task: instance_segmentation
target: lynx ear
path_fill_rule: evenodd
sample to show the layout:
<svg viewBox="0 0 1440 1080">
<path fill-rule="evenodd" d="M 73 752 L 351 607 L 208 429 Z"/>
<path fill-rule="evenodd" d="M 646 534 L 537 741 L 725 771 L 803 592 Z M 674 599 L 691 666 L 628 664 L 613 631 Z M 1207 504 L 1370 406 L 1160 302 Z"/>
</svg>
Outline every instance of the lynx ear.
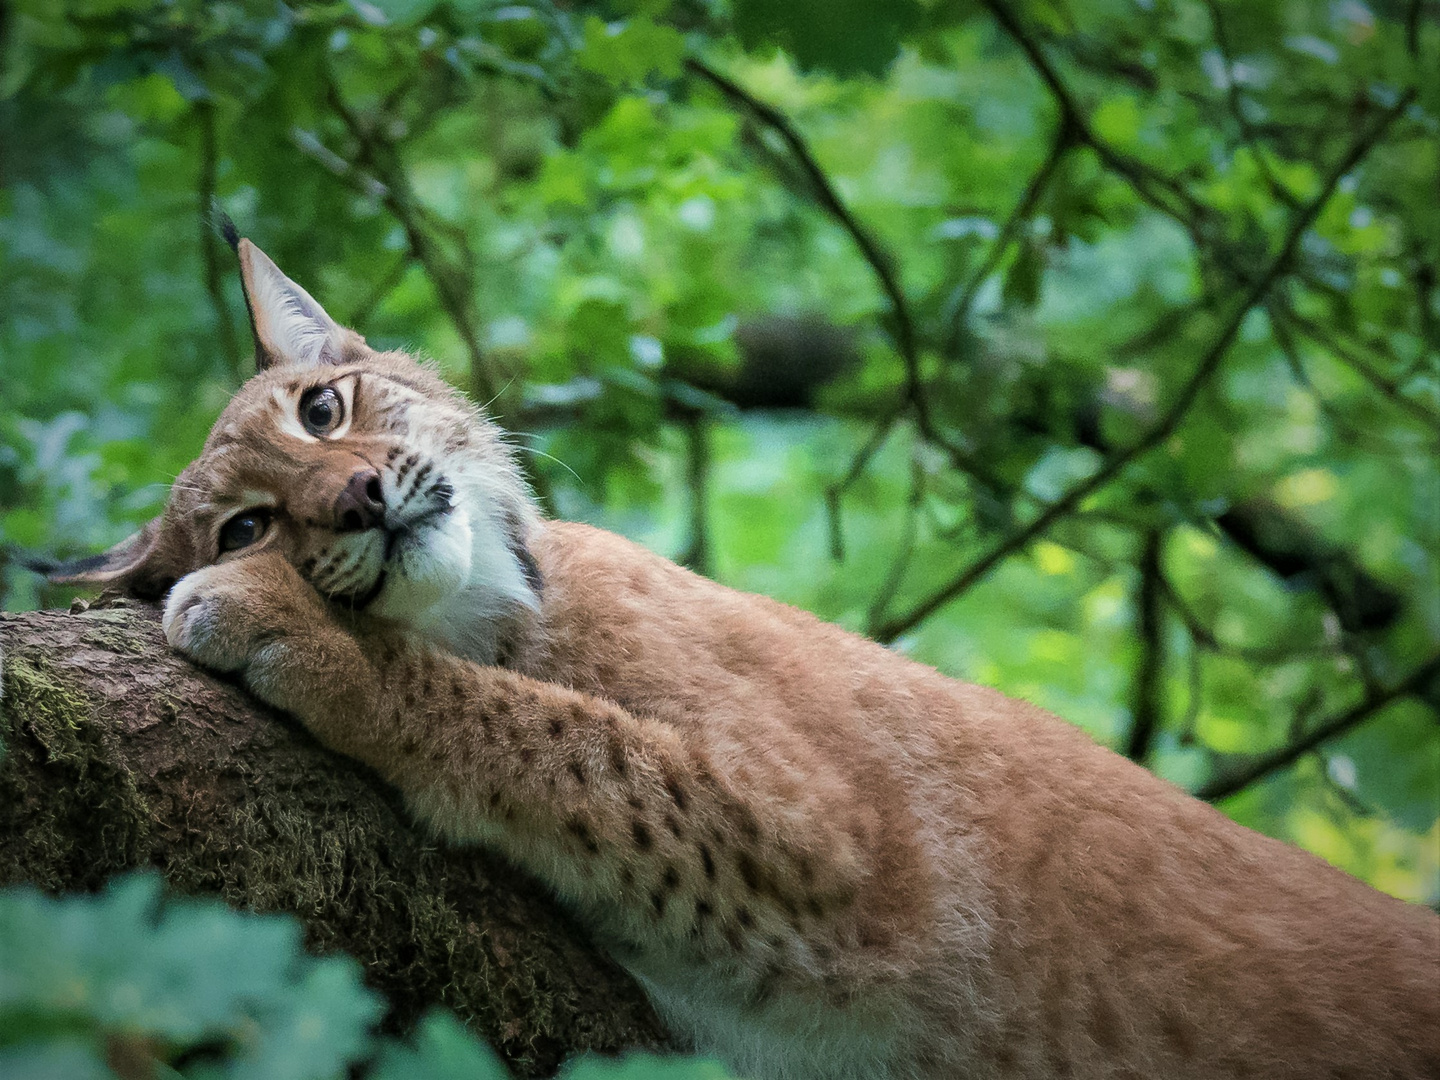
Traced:
<svg viewBox="0 0 1440 1080">
<path fill-rule="evenodd" d="M 60 584 L 103 585 L 136 597 L 147 599 L 157 599 L 169 590 L 178 576 L 164 556 L 161 543 L 161 518 L 155 518 L 137 533 L 101 554 L 61 563 L 40 559 L 27 560 L 27 565 L 46 576 L 52 582 Z"/>
<path fill-rule="evenodd" d="M 243 283 L 256 343 L 256 363 L 258 371 L 281 365 L 308 367 L 342 362 L 345 332 L 303 288 L 284 275 L 272 260 L 247 239 L 239 238 L 236 247 L 241 267 Z"/>
</svg>

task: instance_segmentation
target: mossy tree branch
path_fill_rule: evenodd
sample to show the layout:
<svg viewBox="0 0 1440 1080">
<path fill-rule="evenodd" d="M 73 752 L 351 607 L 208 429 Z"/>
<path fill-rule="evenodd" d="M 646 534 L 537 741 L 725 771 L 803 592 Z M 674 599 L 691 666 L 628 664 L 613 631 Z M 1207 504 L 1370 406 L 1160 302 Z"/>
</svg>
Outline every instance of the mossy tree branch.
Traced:
<svg viewBox="0 0 1440 1080">
<path fill-rule="evenodd" d="M 320 748 L 303 730 L 248 698 L 241 690 L 195 669 L 167 648 L 152 608 L 125 606 L 66 613 L 0 614 L 0 736 L 6 751 L 0 767 L 0 884 L 29 882 L 54 891 L 95 889 L 114 873 L 154 867 L 181 893 L 218 896 L 239 908 L 296 914 L 304 924 L 310 949 L 348 952 L 363 964 L 367 981 L 390 1000 L 387 1027 L 403 1031 L 430 1005 L 448 1005 L 493 1044 L 521 1075 L 548 1075 L 574 1051 L 661 1046 L 665 1036 L 637 987 L 589 945 L 541 888 L 510 867 L 473 849 L 446 848 L 409 822 L 396 795 L 360 766 Z"/>
</svg>

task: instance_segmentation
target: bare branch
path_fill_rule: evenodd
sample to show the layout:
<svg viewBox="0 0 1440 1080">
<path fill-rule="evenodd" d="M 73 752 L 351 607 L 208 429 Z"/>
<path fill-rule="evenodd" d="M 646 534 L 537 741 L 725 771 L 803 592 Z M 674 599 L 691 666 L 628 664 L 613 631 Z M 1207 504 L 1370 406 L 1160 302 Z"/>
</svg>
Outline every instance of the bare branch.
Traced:
<svg viewBox="0 0 1440 1080">
<path fill-rule="evenodd" d="M 845 557 L 843 531 L 841 519 L 841 499 L 865 471 L 870 461 L 886 440 L 904 411 L 903 403 L 880 419 L 865 442 L 854 455 L 844 476 L 825 491 L 829 526 L 831 559 L 838 562 L 843 561 Z"/>
<path fill-rule="evenodd" d="M 876 434 L 882 440 L 889 426 L 909 409 L 913 412 L 920 435 L 947 453 L 953 466 L 995 491 L 1003 488 L 998 478 L 976 457 L 945 437 L 930 413 L 920 366 L 920 348 L 913 315 L 895 272 L 894 261 L 844 204 L 808 144 L 790 119 L 779 109 L 756 98 L 736 83 L 696 58 L 686 60 L 687 68 L 715 86 L 725 97 L 780 136 L 811 187 L 815 200 L 849 235 L 873 273 L 891 308 L 891 336 L 905 369 L 905 402 Z M 844 548 L 838 532 L 840 494 L 860 473 L 853 468 L 847 479 L 827 492 L 831 520 L 832 554 Z M 862 472 L 871 452 L 862 451 L 855 461 Z"/>
<path fill-rule="evenodd" d="M 1238 128 L 1242 143 L 1250 149 L 1260 173 L 1272 195 L 1286 206 L 1293 209 L 1298 201 L 1278 180 L 1271 168 L 1265 148 L 1245 114 L 1239 86 L 1234 77 L 1235 64 L 1223 13 L 1218 0 L 1205 0 L 1212 24 L 1216 43 L 1225 66 L 1225 87 L 1228 109 Z"/>
<path fill-rule="evenodd" d="M 1248 647 L 1222 641 L 1215 632 L 1204 624 L 1168 576 L 1162 573 L 1160 584 L 1164 597 L 1173 613 L 1182 623 L 1197 649 L 1238 657 L 1253 664 L 1269 666 L 1285 663 L 1299 656 L 1318 656 L 1331 654 L 1335 650 L 1317 645 L 1282 647 L 1271 649 Z"/>
<path fill-rule="evenodd" d="M 1213 260 L 1226 277 L 1243 286 L 1254 282 L 1254 274 L 1244 262 L 1231 251 L 1209 226 L 1218 216 L 1214 208 L 1193 195 L 1177 180 L 1142 162 L 1119 151 L 1099 136 L 1089 124 L 1075 95 L 1041 48 L 1036 37 L 1027 32 L 1005 0 L 983 0 L 985 5 L 1023 52 L 1049 91 L 1062 118 L 1069 118 L 1079 141 L 1092 148 L 1106 166 L 1124 179 L 1142 201 L 1169 217 L 1187 231 L 1199 254 Z M 1405 89 L 1396 104 L 1384 110 L 1385 124 L 1392 122 L 1418 96 L 1414 86 Z"/>
<path fill-rule="evenodd" d="M 1421 352 L 1402 375 L 1402 382 L 1420 371 L 1428 364 L 1440 363 L 1440 327 L 1437 323 L 1432 305 L 1437 282 L 1437 267 L 1417 254 L 1412 276 L 1417 304 L 1420 336 L 1422 344 Z"/>
<path fill-rule="evenodd" d="M 871 605 L 866 621 L 873 624 L 882 617 L 902 583 L 913 557 L 919 532 L 920 512 L 923 506 L 926 493 L 926 480 L 924 468 L 918 456 L 912 454 L 911 469 L 911 488 L 907 501 L 905 518 L 901 537 L 890 567 Z"/>
<path fill-rule="evenodd" d="M 1123 176 L 1145 200 L 1193 229 L 1197 220 L 1211 216 L 1211 210 L 1192 195 L 1176 180 L 1116 149 L 1094 131 L 1074 94 L 1044 53 L 1035 37 L 1028 33 L 1004 0 L 983 0 L 984 5 L 1021 49 L 1048 89 L 1064 121 L 1070 124 L 1076 137 L 1094 150 L 1107 167 Z"/>
<path fill-rule="evenodd" d="M 363 325 L 370 318 L 374 311 L 399 284 L 410 265 L 411 255 L 405 251 L 397 259 L 388 272 L 378 278 L 373 286 L 353 309 L 344 324 L 363 333 Z"/>
<path fill-rule="evenodd" d="M 1288 766 L 1326 741 L 1348 732 L 1400 698 L 1424 692 L 1430 682 L 1440 676 L 1440 655 L 1436 655 L 1413 671 L 1409 676 L 1389 689 L 1373 691 L 1360 703 L 1337 716 L 1323 722 L 1282 748 L 1220 773 L 1195 792 L 1197 797 L 1210 801 L 1216 801 L 1238 793 L 1254 783 Z"/>
<path fill-rule="evenodd" d="M 1265 304 L 1273 337 L 1292 373 L 1294 380 L 1311 398 L 1343 438 L 1353 443 L 1365 444 L 1374 448 L 1389 447 L 1386 440 L 1378 439 L 1369 432 L 1358 428 L 1347 419 L 1342 412 L 1328 401 L 1313 383 L 1306 368 L 1293 334 L 1273 302 Z"/>
</svg>

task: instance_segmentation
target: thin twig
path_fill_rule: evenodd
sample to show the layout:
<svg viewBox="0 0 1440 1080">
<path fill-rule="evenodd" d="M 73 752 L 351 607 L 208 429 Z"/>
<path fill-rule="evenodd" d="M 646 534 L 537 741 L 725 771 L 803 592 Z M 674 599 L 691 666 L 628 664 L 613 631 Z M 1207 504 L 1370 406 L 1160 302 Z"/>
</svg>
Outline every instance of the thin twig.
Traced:
<svg viewBox="0 0 1440 1080">
<path fill-rule="evenodd" d="M 919 434 L 947 454 L 953 466 L 994 490 L 1004 489 L 998 477 L 972 454 L 946 437 L 932 417 L 924 389 L 915 319 L 895 273 L 895 263 L 841 199 L 808 144 L 791 120 L 779 109 L 753 96 L 737 83 L 695 58 L 686 60 L 687 69 L 714 85 L 726 98 L 779 135 L 813 191 L 813 198 L 848 234 L 871 269 L 891 308 L 891 337 L 905 369 L 905 401 L 886 427 L 904 414 L 907 408 L 913 412 Z M 832 554 L 843 549 L 843 542 L 838 542 L 838 493 L 848 482 L 827 493 L 831 520 Z M 868 454 L 856 460 L 863 467 Z"/>
<path fill-rule="evenodd" d="M 1294 661 L 1297 657 L 1331 655 L 1334 650 L 1316 645 L 1286 647 L 1267 649 L 1243 646 L 1222 641 L 1215 632 L 1205 625 L 1169 577 L 1162 574 L 1160 586 L 1169 607 L 1180 621 L 1197 647 L 1206 651 L 1238 657 L 1250 663 L 1265 666 L 1272 666 Z"/>
<path fill-rule="evenodd" d="M 1186 707 L 1178 726 L 1177 739 L 1181 746 L 1192 746 L 1195 741 L 1195 732 L 1203 702 L 1204 689 L 1203 654 L 1202 646 L 1191 636 L 1187 653 L 1188 682 Z"/>
<path fill-rule="evenodd" d="M 1073 129 L 1067 118 L 1062 117 L 1050 150 L 1040 167 L 1030 179 L 1022 195 L 1005 222 L 985 257 L 966 282 L 958 287 L 951 302 L 945 341 L 945 353 L 950 356 L 955 355 L 972 307 L 981 287 L 1003 259 L 1024 225 L 1032 216 L 1036 207 L 1074 140 Z"/>
<path fill-rule="evenodd" d="M 888 438 L 904 410 L 903 404 L 881 417 L 866 440 L 854 455 L 844 476 L 826 489 L 826 500 L 829 529 L 831 558 L 838 563 L 844 561 L 845 555 L 841 509 L 841 500 L 864 472 L 869 462 Z"/>
<path fill-rule="evenodd" d="M 1134 189 L 1154 205 L 1192 226 L 1194 221 L 1211 216 L 1211 209 L 1199 201 L 1176 180 L 1119 151 L 1095 132 L 1073 93 L 1043 51 L 1035 37 L 1028 33 L 1004 0 L 981 0 L 1006 32 L 1026 55 L 1033 68 L 1045 83 L 1064 120 L 1072 126 L 1076 137 L 1092 148 L 1107 167 L 1125 177 Z"/>
<path fill-rule="evenodd" d="M 1273 302 L 1268 302 L 1265 306 L 1271 329 L 1271 335 L 1290 369 L 1295 382 L 1307 393 L 1341 436 L 1353 444 L 1364 444 L 1373 449 L 1385 449 L 1390 443 L 1376 437 L 1369 431 L 1358 428 L 1349 421 L 1340 410 L 1328 401 L 1314 384 L 1306 368 L 1297 343 L 1291 330 L 1277 311 Z"/>
<path fill-rule="evenodd" d="M 1412 275 L 1417 303 L 1421 349 L 1416 358 L 1400 376 L 1401 384 L 1429 366 L 1440 362 L 1440 327 L 1436 321 L 1432 307 L 1432 295 L 1435 291 L 1437 280 L 1436 266 L 1417 254 L 1415 258 L 1415 268 Z"/>
<path fill-rule="evenodd" d="M 690 514 L 690 536 L 685 550 L 676 561 L 699 574 L 709 576 L 713 573 L 711 535 L 709 516 L 711 457 L 709 437 L 710 419 L 702 410 L 695 410 L 682 421 L 686 439 L 686 469 Z"/>
<path fill-rule="evenodd" d="M 1217 216 L 1213 208 L 1189 192 L 1177 181 L 1138 160 L 1124 155 L 1098 136 L 1081 111 L 1076 96 L 1004 0 L 982 0 L 1027 57 L 1049 91 L 1062 117 L 1069 117 L 1075 125 L 1076 137 L 1095 151 L 1105 165 L 1125 179 L 1141 200 L 1173 219 L 1186 230 L 1200 255 L 1210 258 L 1229 279 L 1241 285 L 1253 284 L 1254 276 L 1246 259 L 1229 250 L 1221 239 L 1208 235 L 1204 223 Z M 1434 425 L 1438 420 L 1421 406 L 1397 392 L 1399 383 L 1392 384 L 1362 361 L 1353 362 L 1353 354 L 1339 356 L 1375 386 L 1409 412 Z M 1402 92 L 1398 101 L 1385 111 L 1386 125 L 1405 110 L 1418 96 L 1413 85 Z M 1244 123 L 1257 147 L 1262 133 L 1237 111 L 1237 122 Z M 1278 198 L 1294 207 L 1296 202 L 1278 182 L 1270 185 Z M 1408 16 L 1417 18 L 1423 0 L 1413 0 Z M 1413 53 L 1418 55 L 1418 37 L 1411 42 Z M 1217 38 L 1224 32 L 1217 18 Z M 1219 8 L 1212 5 L 1212 15 L 1219 17 Z M 1176 203 L 1163 196 L 1162 192 L 1174 197 Z M 1317 284 L 1307 277 L 1307 284 Z"/>
<path fill-rule="evenodd" d="M 399 285 L 410 265 L 411 256 L 408 251 L 401 253 L 388 272 L 382 275 L 362 299 L 353 309 L 345 324 L 363 334 L 363 325 L 389 294 Z"/>
<path fill-rule="evenodd" d="M 1238 793 L 1254 783 L 1288 766 L 1324 742 L 1351 730 L 1396 700 L 1424 691 L 1431 680 L 1440 677 L 1440 655 L 1436 655 L 1416 669 L 1406 678 L 1390 688 L 1373 692 L 1357 705 L 1334 717 L 1321 723 L 1282 748 L 1220 773 L 1198 789 L 1194 794 L 1208 801 L 1216 801 Z"/>
<path fill-rule="evenodd" d="M 1132 761 L 1143 762 L 1148 756 L 1152 741 L 1162 722 L 1161 698 L 1166 650 L 1163 638 L 1163 550 L 1165 535 L 1163 529 L 1153 528 L 1145 533 L 1138 565 L 1140 580 L 1135 599 L 1136 618 L 1135 631 L 1140 646 L 1134 681 L 1131 730 L 1125 753 Z"/>
<path fill-rule="evenodd" d="M 1281 185 L 1271 169 L 1264 147 L 1244 112 L 1244 104 L 1234 74 L 1235 62 L 1219 0 L 1205 0 L 1212 24 L 1215 41 L 1225 68 L 1224 80 L 1228 108 L 1239 130 L 1241 140 L 1251 151 L 1266 185 L 1278 201 L 1293 209 L 1298 204 L 1294 195 Z"/>
<path fill-rule="evenodd" d="M 1129 464 L 1169 439 L 1227 354 L 1249 312 L 1261 303 L 1286 269 L 1304 235 L 1329 200 L 1341 178 L 1356 166 L 1409 104 L 1412 96 L 1406 95 L 1354 142 L 1345 155 L 1329 170 L 1316 196 L 1295 214 L 1280 249 L 1259 276 L 1248 287 L 1165 414 L 1140 439 L 1109 457 L 1091 477 L 1071 488 L 1028 525 L 1012 534 L 967 567 L 948 583 L 907 612 L 873 628 L 875 637 L 882 642 L 890 642 L 972 587 L 1002 560 L 1023 549 L 1092 495 L 1115 479 Z"/>
<path fill-rule="evenodd" d="M 902 584 L 914 554 L 919 532 L 920 512 L 924 503 L 926 492 L 926 479 L 924 467 L 918 456 L 912 454 L 911 469 L 911 488 L 907 501 L 905 519 L 900 540 L 893 560 L 871 604 L 868 619 L 873 621 L 882 615 L 893 599 Z"/>
<path fill-rule="evenodd" d="M 1348 344 L 1319 324 L 1297 313 L 1289 305 L 1277 304 L 1275 308 L 1281 322 L 1308 338 L 1335 359 L 1355 372 L 1393 404 L 1433 428 L 1440 427 L 1440 418 L 1421 403 L 1405 395 L 1401 390 L 1399 380 L 1391 379 L 1373 367 L 1360 353 L 1358 348 Z"/>
</svg>

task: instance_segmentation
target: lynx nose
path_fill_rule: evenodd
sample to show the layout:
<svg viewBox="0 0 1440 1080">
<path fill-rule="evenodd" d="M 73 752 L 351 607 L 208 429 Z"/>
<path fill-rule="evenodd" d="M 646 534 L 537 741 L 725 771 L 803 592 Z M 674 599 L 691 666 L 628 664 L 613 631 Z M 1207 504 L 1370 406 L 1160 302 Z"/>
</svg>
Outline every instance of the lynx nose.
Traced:
<svg viewBox="0 0 1440 1080">
<path fill-rule="evenodd" d="M 357 472 L 351 477 L 336 501 L 334 508 L 334 519 L 339 530 L 350 532 L 381 527 L 384 521 L 385 508 L 379 474 L 374 469 Z"/>
</svg>

